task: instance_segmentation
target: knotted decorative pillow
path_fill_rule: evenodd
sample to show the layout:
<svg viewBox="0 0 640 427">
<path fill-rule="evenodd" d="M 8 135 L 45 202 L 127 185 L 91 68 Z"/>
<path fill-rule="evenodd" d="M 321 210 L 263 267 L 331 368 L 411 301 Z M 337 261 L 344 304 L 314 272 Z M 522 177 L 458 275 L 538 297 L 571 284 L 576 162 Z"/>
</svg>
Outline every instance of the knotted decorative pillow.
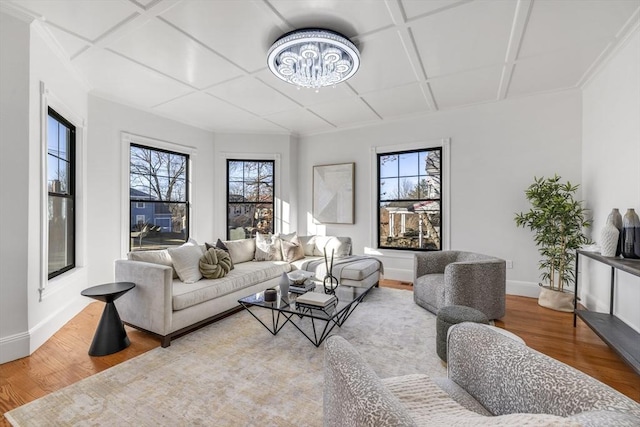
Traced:
<svg viewBox="0 0 640 427">
<path fill-rule="evenodd" d="M 199 260 L 199 268 L 204 278 L 209 279 L 215 279 L 225 277 L 232 267 L 232 262 L 228 253 L 223 250 L 216 248 L 209 248 Z"/>
</svg>

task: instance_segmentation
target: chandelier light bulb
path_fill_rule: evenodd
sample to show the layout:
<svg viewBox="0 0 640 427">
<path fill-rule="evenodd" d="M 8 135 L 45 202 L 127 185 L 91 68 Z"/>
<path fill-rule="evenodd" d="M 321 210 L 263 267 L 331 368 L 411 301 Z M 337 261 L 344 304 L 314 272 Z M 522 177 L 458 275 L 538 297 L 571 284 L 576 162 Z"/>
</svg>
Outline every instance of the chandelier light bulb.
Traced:
<svg viewBox="0 0 640 427">
<path fill-rule="evenodd" d="M 333 86 L 350 78 L 358 70 L 360 63 L 360 56 L 357 47 L 349 40 L 339 33 L 322 29 L 303 29 L 293 31 L 282 36 L 270 47 L 268 54 L 268 65 L 271 71 L 280 79 L 298 87 L 313 88 L 317 93 L 321 87 Z"/>
</svg>

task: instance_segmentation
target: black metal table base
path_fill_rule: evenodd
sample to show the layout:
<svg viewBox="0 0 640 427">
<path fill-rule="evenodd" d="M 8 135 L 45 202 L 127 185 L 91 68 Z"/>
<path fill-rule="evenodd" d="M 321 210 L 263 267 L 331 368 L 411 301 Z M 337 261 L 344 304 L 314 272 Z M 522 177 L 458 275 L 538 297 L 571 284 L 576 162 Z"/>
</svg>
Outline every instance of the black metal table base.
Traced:
<svg viewBox="0 0 640 427">
<path fill-rule="evenodd" d="M 123 324 L 113 302 L 110 302 L 105 305 L 102 316 L 97 328 L 91 345 L 89 351 L 89 356 L 102 356 L 112 354 L 122 350 L 126 348 L 130 345 L 130 341 L 127 335 Z"/>
<path fill-rule="evenodd" d="M 321 308 L 312 308 L 304 307 L 300 312 L 293 312 L 277 310 L 246 303 L 240 301 L 240 304 L 274 336 L 289 322 L 315 346 L 319 347 L 322 343 L 331 333 L 336 326 L 341 327 L 366 295 L 366 293 L 352 302 L 348 308 L 340 313 L 336 316 L 332 316 Z M 268 325 L 254 313 L 252 312 L 251 307 L 267 308 L 271 310 L 271 325 Z M 310 334 L 305 331 L 291 318 L 297 317 L 301 319 L 310 319 L 312 333 Z M 324 313 L 327 317 L 320 317 L 313 314 L 313 310 L 317 310 Z M 324 323 L 323 327 L 320 322 Z"/>
</svg>

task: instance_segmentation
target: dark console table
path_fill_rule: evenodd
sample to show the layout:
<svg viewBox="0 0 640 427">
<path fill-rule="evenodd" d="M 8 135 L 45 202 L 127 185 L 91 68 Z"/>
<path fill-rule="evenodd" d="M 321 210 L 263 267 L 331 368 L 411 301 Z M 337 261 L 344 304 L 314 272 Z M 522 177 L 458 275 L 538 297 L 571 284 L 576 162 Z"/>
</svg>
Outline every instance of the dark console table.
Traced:
<svg viewBox="0 0 640 427">
<path fill-rule="evenodd" d="M 576 254 L 575 270 L 576 284 L 574 304 L 574 327 L 576 327 L 576 320 L 578 316 L 628 364 L 640 375 L 640 334 L 633 329 L 613 314 L 615 289 L 615 269 L 620 270 L 636 276 L 640 277 L 640 260 L 627 259 L 615 257 L 605 257 L 597 253 L 579 250 Z M 610 304 L 609 313 L 601 313 L 578 309 L 577 303 L 578 287 L 578 272 L 580 255 L 595 260 L 611 267 L 610 296 Z"/>
<path fill-rule="evenodd" d="M 126 348 L 130 345 L 130 341 L 127 335 L 114 303 L 116 299 L 135 287 L 135 284 L 131 282 L 116 282 L 96 286 L 83 290 L 81 295 L 105 302 L 106 304 L 91 345 L 89 351 L 89 355 L 94 356 L 102 356 L 115 353 Z"/>
</svg>

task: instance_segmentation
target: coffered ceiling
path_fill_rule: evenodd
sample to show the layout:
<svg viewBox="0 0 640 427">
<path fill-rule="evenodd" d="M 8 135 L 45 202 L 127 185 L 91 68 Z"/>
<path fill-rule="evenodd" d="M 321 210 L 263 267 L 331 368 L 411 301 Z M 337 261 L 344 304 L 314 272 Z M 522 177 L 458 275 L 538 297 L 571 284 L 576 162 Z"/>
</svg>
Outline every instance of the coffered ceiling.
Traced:
<svg viewBox="0 0 640 427">
<path fill-rule="evenodd" d="M 1 0 L 5 7 L 16 8 L 33 16 L 60 47 L 61 54 L 68 58 L 96 95 L 212 131 L 308 134 L 364 125 L 464 106 L 577 87 L 584 83 L 624 38 L 640 26 L 640 0 L 216 0 Z M 322 88 L 319 93 L 290 86 L 269 73 L 266 63 L 267 49 L 282 33 L 303 27 L 322 27 L 341 32 L 361 49 L 361 68 L 353 78 L 335 88 Z"/>
</svg>

